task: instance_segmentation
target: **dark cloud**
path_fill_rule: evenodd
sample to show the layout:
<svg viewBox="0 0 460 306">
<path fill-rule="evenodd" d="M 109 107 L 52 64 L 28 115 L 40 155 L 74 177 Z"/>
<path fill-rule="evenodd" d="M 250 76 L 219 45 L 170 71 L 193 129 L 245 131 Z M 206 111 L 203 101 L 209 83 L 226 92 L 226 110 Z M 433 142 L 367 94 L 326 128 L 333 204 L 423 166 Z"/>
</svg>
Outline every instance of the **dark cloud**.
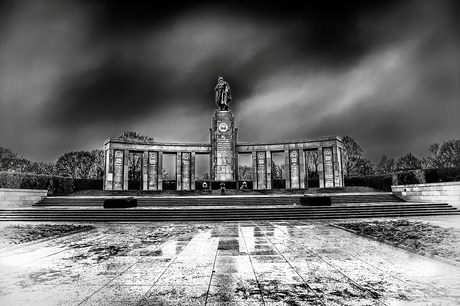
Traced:
<svg viewBox="0 0 460 306">
<path fill-rule="evenodd" d="M 207 141 L 210 118 L 215 108 L 213 89 L 220 74 L 228 81 L 232 89 L 233 100 L 231 107 L 237 119 L 240 141 L 255 141 L 308 138 L 333 134 L 354 136 L 374 161 L 384 153 L 396 157 L 409 151 L 421 155 L 431 142 L 454 138 L 454 131 L 460 129 L 454 114 L 458 113 L 460 68 L 458 1 L 349 1 L 341 3 L 326 1 L 307 2 L 301 5 L 290 1 L 282 3 L 196 2 L 180 5 L 170 1 L 154 7 L 147 2 L 105 1 L 0 1 L 0 62 L 4 68 L 0 73 L 0 144 L 20 151 L 31 158 L 50 160 L 71 149 L 88 149 L 129 129 L 148 134 L 161 141 Z"/>
</svg>

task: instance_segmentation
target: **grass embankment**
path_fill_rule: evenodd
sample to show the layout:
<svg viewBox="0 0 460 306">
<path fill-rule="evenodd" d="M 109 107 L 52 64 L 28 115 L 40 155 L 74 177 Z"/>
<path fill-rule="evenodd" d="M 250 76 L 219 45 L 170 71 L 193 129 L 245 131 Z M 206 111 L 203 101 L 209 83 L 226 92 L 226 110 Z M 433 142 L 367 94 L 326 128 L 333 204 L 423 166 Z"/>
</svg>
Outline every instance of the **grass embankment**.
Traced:
<svg viewBox="0 0 460 306">
<path fill-rule="evenodd" d="M 408 219 L 397 219 L 399 220 L 379 221 L 366 221 L 342 223 L 335 223 L 335 225 L 352 230 L 361 235 L 369 236 L 375 238 L 379 241 L 385 242 L 427 256 L 437 256 L 460 263 L 460 230 L 453 228 L 445 228 L 424 222 L 407 220 Z"/>
<path fill-rule="evenodd" d="M 2 229 L 0 237 L 0 247 L 5 246 L 25 243 L 42 239 L 56 237 L 80 231 L 93 229 L 96 228 L 92 225 L 57 224 L 17 224 L 9 225 Z"/>
</svg>

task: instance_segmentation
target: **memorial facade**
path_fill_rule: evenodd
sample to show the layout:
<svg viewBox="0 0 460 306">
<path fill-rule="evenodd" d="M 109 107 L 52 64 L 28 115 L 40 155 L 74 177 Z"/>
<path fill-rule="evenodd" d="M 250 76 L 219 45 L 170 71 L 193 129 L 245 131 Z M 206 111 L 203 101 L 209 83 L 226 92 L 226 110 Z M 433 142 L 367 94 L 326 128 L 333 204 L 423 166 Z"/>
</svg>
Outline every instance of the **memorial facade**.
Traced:
<svg viewBox="0 0 460 306">
<path fill-rule="evenodd" d="M 337 136 L 330 136 L 311 139 L 271 142 L 239 143 L 237 139 L 238 131 L 235 125 L 235 118 L 229 108 L 231 97 L 230 87 L 220 76 L 215 91 L 216 95 L 215 101 L 219 108 L 211 119 L 210 138 L 210 143 L 178 143 L 140 142 L 114 138 L 106 140 L 104 146 L 105 156 L 104 190 L 128 190 L 128 184 L 129 170 L 128 157 L 133 154 L 139 158 L 141 184 L 139 189 L 146 190 L 163 190 L 163 160 L 164 154 L 173 154 L 176 161 L 176 190 L 196 190 L 195 163 L 197 154 L 207 154 L 209 158 L 210 180 L 218 182 L 235 182 L 238 188 L 238 154 L 252 154 L 252 183 L 253 189 L 272 189 L 274 178 L 272 171 L 272 155 L 282 153 L 284 158 L 285 188 L 290 189 L 307 189 L 308 173 L 307 166 L 310 153 L 314 152 L 316 157 L 315 163 L 319 180 L 319 187 L 323 188 L 338 187 L 343 187 L 343 147 L 341 138 Z"/>
</svg>

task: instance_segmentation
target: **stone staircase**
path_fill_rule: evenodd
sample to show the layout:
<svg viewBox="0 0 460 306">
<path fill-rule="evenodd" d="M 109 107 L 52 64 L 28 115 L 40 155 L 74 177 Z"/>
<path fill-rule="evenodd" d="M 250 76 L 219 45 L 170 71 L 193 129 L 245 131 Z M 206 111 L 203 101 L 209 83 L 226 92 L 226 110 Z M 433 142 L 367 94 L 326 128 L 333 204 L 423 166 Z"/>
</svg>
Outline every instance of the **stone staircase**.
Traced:
<svg viewBox="0 0 460 306">
<path fill-rule="evenodd" d="M 138 207 L 121 209 L 113 208 L 103 208 L 104 201 L 107 197 L 102 196 L 72 197 L 50 197 L 43 200 L 30 209 L 16 209 L 0 210 L 0 221 L 50 221 L 89 222 L 142 222 L 165 221 L 223 221 L 246 220 L 319 219 L 353 218 L 396 217 L 460 214 L 460 211 L 445 203 L 417 203 L 405 202 L 391 193 L 377 192 L 369 193 L 329 193 L 320 195 L 331 197 L 332 206 L 325 207 L 305 206 L 300 205 L 301 194 L 295 194 L 228 196 L 165 196 L 161 197 L 137 196 Z M 110 198 L 126 198 L 118 195 Z"/>
<path fill-rule="evenodd" d="M 35 207 L 31 209 L 22 209 L 0 210 L 0 221 L 38 221 L 43 222 L 47 221 L 86 222 L 148 222 L 171 221 L 224 221 L 247 220 L 277 220 L 300 219 L 331 219 L 354 218 L 397 217 L 441 215 L 460 215 L 460 211 L 447 204 L 439 203 L 434 204 L 420 203 L 402 203 L 398 204 L 387 204 L 351 206 L 307 207 L 302 206 L 270 207 L 247 207 L 243 208 L 215 207 L 202 209 L 183 207 L 179 209 L 151 208 L 136 208 L 120 209 L 56 207 L 55 208 Z"/>
</svg>

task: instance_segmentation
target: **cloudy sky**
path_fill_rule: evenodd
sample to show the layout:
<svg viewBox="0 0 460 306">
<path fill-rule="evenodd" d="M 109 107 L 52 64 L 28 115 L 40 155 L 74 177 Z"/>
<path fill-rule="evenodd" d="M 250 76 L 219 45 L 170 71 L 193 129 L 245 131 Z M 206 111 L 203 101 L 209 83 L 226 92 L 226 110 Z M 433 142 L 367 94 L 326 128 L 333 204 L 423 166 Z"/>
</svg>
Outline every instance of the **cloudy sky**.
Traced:
<svg viewBox="0 0 460 306">
<path fill-rule="evenodd" d="M 101 148 L 105 139 L 116 137 L 126 130 L 134 130 L 163 142 L 207 142 L 212 113 L 216 108 L 213 89 L 220 74 L 231 85 L 233 100 L 230 106 L 236 118 L 240 142 L 303 139 L 330 135 L 351 136 L 363 147 L 365 157 L 377 163 L 383 154 L 396 158 L 411 152 L 420 157 L 427 156 L 429 144 L 460 137 L 460 1 L 366 1 L 344 1 L 341 7 L 332 2 L 316 1 L 299 6 L 284 0 L 281 4 L 240 5 L 219 1 L 181 5 L 173 1 L 155 7 L 116 1 L 89 1 L 13 0 L 0 2 L 0 146 L 9 148 L 30 160 L 53 161 L 65 151 Z"/>
</svg>

